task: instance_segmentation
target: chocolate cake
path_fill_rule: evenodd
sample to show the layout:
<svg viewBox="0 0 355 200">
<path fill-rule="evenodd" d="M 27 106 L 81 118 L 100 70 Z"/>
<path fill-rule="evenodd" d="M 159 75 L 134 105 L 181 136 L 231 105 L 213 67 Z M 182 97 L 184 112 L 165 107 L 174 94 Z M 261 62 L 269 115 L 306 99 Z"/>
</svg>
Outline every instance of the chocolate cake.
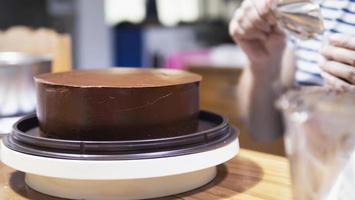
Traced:
<svg viewBox="0 0 355 200">
<path fill-rule="evenodd" d="M 45 137 L 73 140 L 134 140 L 172 137 L 191 133 L 197 130 L 199 107 L 199 84 L 201 77 L 195 74 L 183 71 L 162 69 L 141 69 L 113 68 L 104 70 L 79 70 L 75 71 L 40 75 L 35 77 L 37 96 L 37 115 L 42 133 Z"/>
</svg>

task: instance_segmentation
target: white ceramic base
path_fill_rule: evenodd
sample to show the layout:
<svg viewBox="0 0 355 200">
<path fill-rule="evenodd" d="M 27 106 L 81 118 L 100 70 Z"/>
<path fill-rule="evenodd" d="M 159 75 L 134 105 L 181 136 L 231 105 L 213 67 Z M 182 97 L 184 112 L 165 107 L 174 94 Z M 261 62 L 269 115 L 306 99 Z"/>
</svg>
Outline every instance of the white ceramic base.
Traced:
<svg viewBox="0 0 355 200">
<path fill-rule="evenodd" d="M 141 179 L 98 181 L 92 180 L 76 180 L 53 178 L 30 174 L 26 174 L 26 184 L 33 189 L 39 192 L 49 195 L 64 198 L 80 200 L 84 199 L 87 200 L 130 200 L 154 198 L 172 195 L 184 192 L 203 186 L 213 180 L 216 175 L 216 167 L 212 167 L 206 169 L 188 173 L 162 177 Z"/>
<path fill-rule="evenodd" d="M 40 192 L 48 195 L 73 199 L 98 200 L 128 200 L 152 198 L 172 195 L 194 189 L 203 185 L 211 181 L 216 176 L 216 166 L 225 162 L 233 158 L 239 151 L 239 146 L 238 137 L 234 141 L 219 148 L 200 153 L 171 157 L 150 159 L 130 160 L 109 160 L 105 161 L 93 160 L 71 160 L 50 158 L 30 155 L 11 150 L 2 144 L 1 151 L 1 161 L 5 164 L 13 168 L 26 173 L 26 183 L 32 188 Z"/>
<path fill-rule="evenodd" d="M 147 178 L 175 175 L 196 171 L 216 166 L 229 160 L 239 153 L 239 146 L 238 137 L 235 140 L 221 147 L 211 150 L 199 153 L 185 155 L 172 157 L 132 160 L 72 160 L 51 158 L 31 155 L 15 151 L 8 148 L 3 144 L 1 148 L 1 161 L 5 164 L 19 171 L 38 175 L 58 178 L 82 180 L 119 180 Z"/>
</svg>

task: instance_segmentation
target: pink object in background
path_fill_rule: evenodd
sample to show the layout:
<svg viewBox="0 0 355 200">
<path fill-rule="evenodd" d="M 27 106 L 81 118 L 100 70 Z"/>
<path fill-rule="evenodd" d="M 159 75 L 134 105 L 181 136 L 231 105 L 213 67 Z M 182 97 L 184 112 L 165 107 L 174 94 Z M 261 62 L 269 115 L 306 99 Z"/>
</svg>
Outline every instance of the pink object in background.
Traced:
<svg viewBox="0 0 355 200">
<path fill-rule="evenodd" d="M 175 69 L 186 69 L 188 63 L 199 63 L 197 64 L 209 63 L 209 56 L 210 50 L 194 50 L 196 51 L 177 52 L 170 55 L 166 58 L 166 62 L 165 64 L 166 68 Z"/>
</svg>

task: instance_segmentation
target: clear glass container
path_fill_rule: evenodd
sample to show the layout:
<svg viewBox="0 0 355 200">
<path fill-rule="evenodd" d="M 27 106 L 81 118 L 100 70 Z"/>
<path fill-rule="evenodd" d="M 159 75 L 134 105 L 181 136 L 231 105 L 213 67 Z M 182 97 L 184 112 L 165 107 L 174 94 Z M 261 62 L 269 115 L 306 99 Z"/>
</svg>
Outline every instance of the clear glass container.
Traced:
<svg viewBox="0 0 355 200">
<path fill-rule="evenodd" d="M 355 92 L 337 92 L 324 89 L 312 89 L 289 92 L 278 101 L 277 105 L 283 112 L 285 126 L 286 130 L 285 136 L 285 149 L 291 165 L 291 174 L 293 189 L 294 200 L 344 200 L 355 199 L 355 155 L 354 151 L 355 145 Z"/>
<path fill-rule="evenodd" d="M 321 35 L 324 31 L 323 16 L 322 18 L 321 11 L 319 1 L 311 0 L 279 0 L 274 2 L 273 8 L 280 25 L 290 33 L 298 38 L 303 39 L 309 39 L 314 38 L 318 35 Z"/>
</svg>

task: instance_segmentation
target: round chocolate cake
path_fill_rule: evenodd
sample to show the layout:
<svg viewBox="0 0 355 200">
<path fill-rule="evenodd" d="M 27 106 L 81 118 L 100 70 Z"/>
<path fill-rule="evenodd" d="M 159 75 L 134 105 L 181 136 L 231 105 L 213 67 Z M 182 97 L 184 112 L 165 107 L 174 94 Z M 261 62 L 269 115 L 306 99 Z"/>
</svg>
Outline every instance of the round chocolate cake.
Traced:
<svg viewBox="0 0 355 200">
<path fill-rule="evenodd" d="M 73 140 L 135 140 L 172 137 L 192 133 L 197 130 L 199 107 L 199 84 L 201 77 L 195 74 L 183 71 L 160 69 L 141 69 L 114 68 L 103 70 L 84 70 L 40 75 L 35 77 L 37 96 L 37 115 L 42 133 L 46 137 Z"/>
</svg>

